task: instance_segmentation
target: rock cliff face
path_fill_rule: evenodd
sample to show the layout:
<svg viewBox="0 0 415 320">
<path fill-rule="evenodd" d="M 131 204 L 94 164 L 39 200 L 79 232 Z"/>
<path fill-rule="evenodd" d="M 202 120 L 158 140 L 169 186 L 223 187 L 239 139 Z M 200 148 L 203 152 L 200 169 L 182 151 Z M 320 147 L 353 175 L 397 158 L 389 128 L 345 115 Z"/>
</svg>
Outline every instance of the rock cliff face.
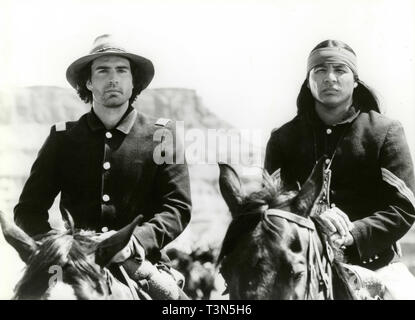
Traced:
<svg viewBox="0 0 415 320">
<path fill-rule="evenodd" d="M 81 115 L 89 110 L 90 106 L 85 104 L 79 99 L 74 90 L 56 87 L 37 86 L 33 86 L 0 93 L 0 125 L 23 124 L 42 124 L 48 126 L 61 121 L 76 120 Z M 187 128 L 230 128 L 231 126 L 217 117 L 207 109 L 201 105 L 201 101 L 194 90 L 174 88 L 165 88 L 161 89 L 149 89 L 142 92 L 133 105 L 143 112 L 158 117 L 172 118 L 170 119 L 185 121 Z"/>
<path fill-rule="evenodd" d="M 22 88 L 0 93 L 0 160 L 0 201 L 1 209 L 11 214 L 38 151 L 48 134 L 51 126 L 58 122 L 78 119 L 84 113 L 90 111 L 90 106 L 86 105 L 79 99 L 74 90 L 55 87 L 46 87 L 38 86 Z M 225 204 L 219 192 L 217 180 L 219 172 L 215 160 L 210 164 L 193 161 L 189 166 L 194 207 L 191 224 L 184 233 L 175 243 L 182 248 L 197 245 L 212 243 L 218 244 L 222 239 L 230 218 Z M 194 90 L 169 88 L 163 89 L 146 90 L 139 96 L 134 105 L 140 111 L 154 116 L 183 121 L 186 134 L 195 129 L 202 138 L 195 145 L 202 143 L 206 154 L 226 153 L 226 146 L 208 145 L 206 139 L 208 129 L 220 129 L 225 130 L 232 129 L 231 125 L 220 119 L 202 105 L 201 101 Z M 51 210 L 50 223 L 55 226 L 61 225 L 60 215 L 57 209 L 57 200 Z M 252 156 L 254 150 L 247 152 Z"/>
</svg>

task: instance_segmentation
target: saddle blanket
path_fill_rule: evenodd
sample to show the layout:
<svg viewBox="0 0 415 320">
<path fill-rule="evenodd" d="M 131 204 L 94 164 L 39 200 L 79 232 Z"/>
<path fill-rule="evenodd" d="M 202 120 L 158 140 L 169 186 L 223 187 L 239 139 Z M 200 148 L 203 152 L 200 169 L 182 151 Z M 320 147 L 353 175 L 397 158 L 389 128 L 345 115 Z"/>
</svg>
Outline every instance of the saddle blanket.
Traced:
<svg viewBox="0 0 415 320">
<path fill-rule="evenodd" d="M 375 271 L 370 270 L 356 265 L 342 264 L 348 276 L 348 283 L 354 290 L 358 298 L 362 300 L 415 300 L 415 278 L 404 264 L 400 262 L 396 262 L 388 265 Z"/>
</svg>

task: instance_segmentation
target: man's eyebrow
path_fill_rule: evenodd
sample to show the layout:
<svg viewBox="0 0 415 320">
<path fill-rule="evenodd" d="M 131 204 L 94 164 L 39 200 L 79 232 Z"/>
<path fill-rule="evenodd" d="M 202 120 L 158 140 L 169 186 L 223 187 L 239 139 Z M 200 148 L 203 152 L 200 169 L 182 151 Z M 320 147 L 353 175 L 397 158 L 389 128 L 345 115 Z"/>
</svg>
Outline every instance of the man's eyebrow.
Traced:
<svg viewBox="0 0 415 320">
<path fill-rule="evenodd" d="M 95 69 L 96 70 L 100 70 L 109 69 L 109 67 L 104 65 L 98 65 L 100 66 L 96 66 Z"/>
<path fill-rule="evenodd" d="M 110 69 L 110 67 L 108 66 L 102 65 L 98 65 L 100 66 L 96 66 L 95 69 L 96 70 L 103 70 Z M 130 69 L 129 66 L 125 65 L 119 65 L 121 66 L 117 66 L 114 68 L 119 69 Z"/>
</svg>

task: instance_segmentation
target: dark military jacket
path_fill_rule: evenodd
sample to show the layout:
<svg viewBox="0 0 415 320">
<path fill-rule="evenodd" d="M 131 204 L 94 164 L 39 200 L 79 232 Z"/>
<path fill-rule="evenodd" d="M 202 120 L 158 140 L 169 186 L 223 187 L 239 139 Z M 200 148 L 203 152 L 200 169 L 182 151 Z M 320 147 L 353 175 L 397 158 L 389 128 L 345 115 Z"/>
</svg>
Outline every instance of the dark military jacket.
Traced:
<svg viewBox="0 0 415 320">
<path fill-rule="evenodd" d="M 103 124 L 92 110 L 77 121 L 57 124 L 51 128 L 50 134 L 39 152 L 15 209 L 15 220 L 30 236 L 46 232 L 51 229 L 48 223 L 48 211 L 58 193 L 61 192 L 61 204 L 71 215 L 77 228 L 90 229 L 100 232 L 109 229 L 118 230 L 129 223 L 140 214 L 144 215 L 146 223 L 136 228 L 134 234 L 150 257 L 179 235 L 190 221 L 191 201 L 188 169 L 184 159 L 183 147 L 175 138 L 174 122 L 163 119 L 153 119 L 142 114 L 130 106 L 118 125 L 113 130 L 106 130 Z M 161 163 L 163 159 L 173 159 L 176 163 Z M 159 155 L 159 160 L 154 161 L 153 155 Z"/>
<path fill-rule="evenodd" d="M 316 162 L 322 156 L 327 156 L 328 162 L 333 159 L 331 165 L 332 175 L 329 196 L 331 202 L 347 214 L 355 226 L 351 233 L 355 241 L 346 251 L 351 263 L 360 265 L 374 270 L 386 265 L 396 258 L 397 247 L 396 242 L 409 230 L 415 219 L 415 200 L 414 196 L 415 186 L 413 164 L 402 126 L 398 121 L 394 121 L 375 111 L 359 111 L 352 108 L 349 117 L 341 123 L 334 126 L 327 126 L 318 118 L 314 111 L 299 114 L 295 118 L 272 133 L 267 145 L 265 161 L 265 168 L 270 174 L 279 169 L 281 178 L 289 183 L 299 182 L 304 183 Z"/>
</svg>

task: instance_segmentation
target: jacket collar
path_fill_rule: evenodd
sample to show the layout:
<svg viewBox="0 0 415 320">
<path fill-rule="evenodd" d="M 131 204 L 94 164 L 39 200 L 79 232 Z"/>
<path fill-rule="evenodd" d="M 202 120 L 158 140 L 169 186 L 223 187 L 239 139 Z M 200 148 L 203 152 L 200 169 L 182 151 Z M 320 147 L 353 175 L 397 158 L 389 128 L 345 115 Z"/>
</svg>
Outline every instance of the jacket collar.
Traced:
<svg viewBox="0 0 415 320">
<path fill-rule="evenodd" d="M 137 111 L 130 105 L 118 123 L 115 127 L 115 129 L 125 134 L 126 135 L 130 132 L 133 125 L 136 119 L 137 115 Z M 95 113 L 91 107 L 91 111 L 87 115 L 87 121 L 88 125 L 92 131 L 105 130 L 105 126 Z"/>
<path fill-rule="evenodd" d="M 126 112 L 116 127 L 116 129 L 122 132 L 126 135 L 129 133 L 132 127 L 133 126 L 137 116 L 137 110 L 130 106 L 131 110 Z"/>
</svg>

